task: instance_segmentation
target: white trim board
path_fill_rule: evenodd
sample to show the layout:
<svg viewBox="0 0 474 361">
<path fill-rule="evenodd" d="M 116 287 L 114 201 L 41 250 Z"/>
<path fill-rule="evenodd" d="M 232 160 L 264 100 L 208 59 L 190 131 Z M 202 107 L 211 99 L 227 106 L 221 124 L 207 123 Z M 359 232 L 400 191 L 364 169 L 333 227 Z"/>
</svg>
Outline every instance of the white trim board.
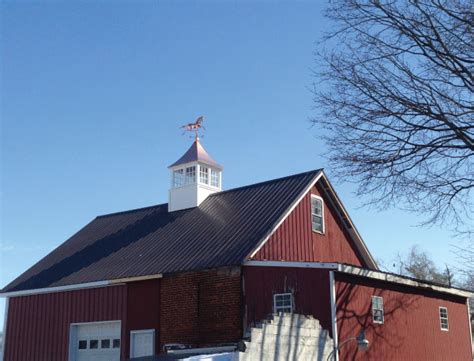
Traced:
<svg viewBox="0 0 474 361">
<path fill-rule="evenodd" d="M 309 184 L 298 196 L 295 200 L 269 231 L 265 235 L 259 243 L 250 253 L 246 258 L 250 259 L 255 256 L 255 255 L 263 246 L 270 238 L 271 236 L 280 226 L 297 206 L 305 196 L 323 175 L 323 171 L 321 169 Z"/>
<path fill-rule="evenodd" d="M 336 263 L 332 263 L 310 262 L 274 261 L 266 261 L 248 260 L 243 263 L 244 266 L 272 267 L 299 268 L 325 269 L 337 270 L 340 264 Z"/>
<path fill-rule="evenodd" d="M 243 263 L 243 266 L 270 267 L 302 268 L 323 269 L 333 270 L 337 272 L 362 277 L 368 278 L 415 287 L 427 290 L 431 290 L 443 293 L 451 294 L 463 297 L 473 297 L 474 293 L 467 290 L 465 290 L 438 285 L 434 285 L 426 282 L 388 273 L 366 269 L 360 267 L 337 263 L 307 262 L 275 261 L 258 261 L 250 260 Z"/>
<path fill-rule="evenodd" d="M 426 290 L 431 290 L 443 293 L 451 294 L 463 297 L 474 297 L 474 292 L 432 284 L 426 282 L 388 273 L 366 269 L 355 266 L 340 264 L 337 272 L 368 278 L 379 280 L 387 282 L 400 284 L 420 288 Z"/>
<path fill-rule="evenodd" d="M 295 208 L 299 205 L 302 200 L 321 179 L 324 179 L 323 190 L 328 199 L 330 204 L 338 215 L 349 223 L 350 227 L 347 227 L 345 222 L 342 223 L 359 252 L 361 256 L 368 265 L 374 269 L 378 269 L 378 267 L 361 236 L 350 218 L 346 210 L 322 169 L 320 170 L 306 188 L 302 191 L 291 205 L 279 219 L 271 229 L 265 235 L 255 248 L 250 253 L 246 258 L 247 259 L 253 258 L 269 240 L 271 236 L 281 225 L 288 217 Z"/>
<path fill-rule="evenodd" d="M 153 275 L 132 277 L 110 280 L 99 281 L 68 285 L 63 286 L 51 287 L 18 291 L 0 293 L 0 297 L 15 297 L 39 294 L 62 292 L 82 289 L 97 288 L 116 285 L 123 284 L 128 282 L 132 282 L 144 280 L 162 278 L 162 274 L 157 274 Z"/>
</svg>

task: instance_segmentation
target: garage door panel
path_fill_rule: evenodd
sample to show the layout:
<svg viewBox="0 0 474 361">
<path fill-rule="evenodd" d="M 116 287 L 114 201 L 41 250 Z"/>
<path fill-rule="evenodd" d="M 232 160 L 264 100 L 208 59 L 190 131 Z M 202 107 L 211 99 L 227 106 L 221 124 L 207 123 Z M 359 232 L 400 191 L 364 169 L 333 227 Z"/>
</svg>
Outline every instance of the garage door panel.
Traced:
<svg viewBox="0 0 474 361">
<path fill-rule="evenodd" d="M 112 321 L 108 322 L 104 322 L 77 324 L 71 325 L 70 346 L 70 361 L 120 361 L 120 353 L 121 341 L 120 337 L 121 331 L 121 325 L 120 321 Z"/>
</svg>

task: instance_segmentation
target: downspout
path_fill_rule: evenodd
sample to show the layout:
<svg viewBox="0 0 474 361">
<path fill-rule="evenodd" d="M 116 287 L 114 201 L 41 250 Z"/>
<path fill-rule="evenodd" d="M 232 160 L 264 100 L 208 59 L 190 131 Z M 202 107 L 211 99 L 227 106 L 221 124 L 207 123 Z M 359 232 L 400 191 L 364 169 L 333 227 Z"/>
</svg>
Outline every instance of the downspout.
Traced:
<svg viewBox="0 0 474 361">
<path fill-rule="evenodd" d="M 470 299 L 468 298 L 466 298 L 467 311 L 468 315 L 468 326 L 470 339 L 471 343 L 470 342 L 471 350 L 471 357 L 473 357 L 474 355 L 474 350 L 473 333 L 471 317 L 470 303 Z"/>
<path fill-rule="evenodd" d="M 339 361 L 338 346 L 338 341 L 337 320 L 337 316 L 336 295 L 336 291 L 335 282 L 334 271 L 330 271 L 330 292 L 331 314 L 332 329 L 333 343 L 333 356 L 334 354 L 333 361 Z"/>
<path fill-rule="evenodd" d="M 5 356 L 6 344 L 6 335 L 7 327 L 8 313 L 9 301 L 9 297 L 5 297 L 5 301 L 4 318 L 3 330 L 2 337 L 3 337 L 2 342 L 2 351 L 0 355 L 0 361 L 3 361 Z"/>
</svg>

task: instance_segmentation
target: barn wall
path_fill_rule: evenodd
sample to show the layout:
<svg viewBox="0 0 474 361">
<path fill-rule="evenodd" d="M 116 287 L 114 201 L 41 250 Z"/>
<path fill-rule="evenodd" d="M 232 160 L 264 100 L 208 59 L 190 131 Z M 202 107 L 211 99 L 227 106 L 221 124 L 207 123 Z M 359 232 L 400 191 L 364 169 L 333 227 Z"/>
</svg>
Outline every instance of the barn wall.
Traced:
<svg viewBox="0 0 474 361">
<path fill-rule="evenodd" d="M 435 361 L 440 360 L 472 361 L 471 355 L 470 334 L 468 322 L 467 309 L 464 298 L 391 283 L 360 278 L 348 275 L 336 274 L 337 311 L 339 342 L 358 334 L 362 328 L 366 330 L 366 337 L 371 343 L 369 349 L 364 352 L 358 352 L 354 343 L 349 343 L 341 349 L 341 360 L 383 360 L 387 361 L 404 360 L 428 360 Z M 376 324 L 372 323 L 371 306 L 371 295 L 382 296 L 384 301 L 385 320 L 384 324 Z M 439 311 L 440 306 L 448 307 L 449 331 L 440 330 Z"/>
<path fill-rule="evenodd" d="M 325 197 L 318 182 L 308 193 L 272 235 L 266 243 L 253 258 L 256 260 L 274 260 L 320 262 L 337 262 L 351 264 L 364 267 L 367 266 L 353 244 L 351 239 L 344 229 L 335 212 L 330 205 L 329 200 Z M 323 198 L 325 207 L 325 235 L 312 231 L 311 214 L 311 194 L 318 195 Z"/>
<path fill-rule="evenodd" d="M 312 315 L 319 320 L 322 327 L 332 333 L 330 298 L 329 291 L 329 271 L 321 269 L 287 268 L 279 267 L 265 267 L 247 266 L 243 268 L 244 299 L 246 328 L 265 319 L 273 313 L 273 294 L 278 293 L 293 292 L 295 305 L 295 312 L 304 315 Z"/>
<path fill-rule="evenodd" d="M 178 274 L 164 277 L 161 284 L 161 303 L 160 307 L 161 313 L 160 317 L 161 321 L 160 344 L 162 346 L 167 343 L 182 343 L 197 346 L 204 346 L 219 343 L 239 341 L 242 335 L 241 316 L 241 278 L 240 267 L 199 272 Z"/>
<path fill-rule="evenodd" d="M 160 302 L 160 279 L 153 279 L 151 280 L 127 283 L 127 320 L 125 326 L 127 336 L 124 343 L 125 347 L 125 354 L 130 356 L 130 332 L 134 330 L 155 329 L 155 353 L 159 353 L 160 318 L 160 310 L 159 306 Z"/>
<path fill-rule="evenodd" d="M 9 361 L 64 361 L 68 359 L 70 323 L 116 320 L 124 322 L 126 313 L 126 285 L 99 288 L 26 296 L 10 298 L 7 319 L 7 329 L 6 334 L 4 360 Z M 124 330 L 122 326 L 122 340 L 126 339 Z M 122 347 L 122 358 L 126 350 Z"/>
</svg>

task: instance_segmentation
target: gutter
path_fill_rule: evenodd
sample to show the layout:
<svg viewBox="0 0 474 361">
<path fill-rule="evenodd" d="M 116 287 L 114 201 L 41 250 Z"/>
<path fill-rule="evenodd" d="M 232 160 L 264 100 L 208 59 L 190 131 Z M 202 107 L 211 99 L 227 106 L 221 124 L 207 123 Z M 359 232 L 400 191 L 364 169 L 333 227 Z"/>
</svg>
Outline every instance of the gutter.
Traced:
<svg viewBox="0 0 474 361">
<path fill-rule="evenodd" d="M 41 294 L 70 291 L 75 290 L 97 288 L 116 285 L 132 282 L 153 279 L 158 279 L 164 276 L 161 274 L 154 274 L 156 275 L 141 276 L 101 281 L 82 283 L 62 286 L 41 288 L 35 289 L 17 291 L 7 292 L 0 293 L 0 297 L 6 297 L 6 298 Z"/>
</svg>

